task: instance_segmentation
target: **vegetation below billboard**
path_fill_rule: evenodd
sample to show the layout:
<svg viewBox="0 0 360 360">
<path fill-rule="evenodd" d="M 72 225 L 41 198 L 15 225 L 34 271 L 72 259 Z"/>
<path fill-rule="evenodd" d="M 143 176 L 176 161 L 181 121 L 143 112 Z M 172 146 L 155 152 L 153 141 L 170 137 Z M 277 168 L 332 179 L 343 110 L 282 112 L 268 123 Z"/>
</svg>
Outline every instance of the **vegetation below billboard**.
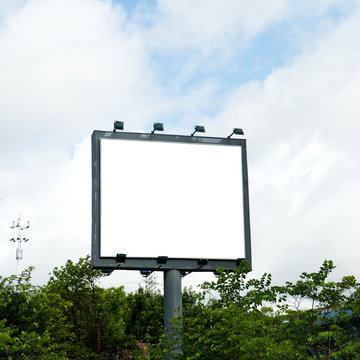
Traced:
<svg viewBox="0 0 360 360">
<path fill-rule="evenodd" d="M 337 282 L 328 279 L 334 267 L 331 261 L 325 261 L 318 272 L 303 273 L 297 282 L 288 282 L 282 286 L 273 286 L 270 273 L 258 278 L 247 279 L 247 268 L 243 265 L 232 272 L 222 271 L 216 281 L 202 284 L 200 291 L 196 292 L 192 289 L 185 289 L 183 293 L 183 322 L 182 339 L 183 359 L 360 359 L 359 319 L 360 303 L 360 285 L 353 276 L 348 276 Z M 91 269 L 90 260 L 87 256 L 74 263 L 69 260 L 63 267 L 54 269 L 46 286 L 35 286 L 31 284 L 31 268 L 24 270 L 20 276 L 0 277 L 0 359 L 163 359 L 165 339 L 163 333 L 163 295 L 152 287 L 139 287 L 136 292 L 127 294 L 122 287 L 102 288 L 95 284 L 104 275 L 99 271 Z"/>
</svg>

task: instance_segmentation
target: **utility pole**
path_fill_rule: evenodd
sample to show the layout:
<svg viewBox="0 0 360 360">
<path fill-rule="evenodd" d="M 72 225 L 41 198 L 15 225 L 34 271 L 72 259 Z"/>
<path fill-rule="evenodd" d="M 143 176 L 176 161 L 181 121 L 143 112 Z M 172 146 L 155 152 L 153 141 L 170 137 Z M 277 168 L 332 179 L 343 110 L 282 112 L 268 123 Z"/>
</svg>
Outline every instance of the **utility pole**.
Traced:
<svg viewBox="0 0 360 360">
<path fill-rule="evenodd" d="M 29 228 L 29 222 L 28 220 L 26 225 L 22 225 L 21 222 L 21 216 L 20 214 L 16 222 L 16 224 L 14 220 L 10 228 L 13 229 L 17 229 L 18 233 L 16 238 L 14 237 L 10 239 L 10 241 L 15 242 L 17 242 L 16 256 L 17 264 L 17 270 L 16 275 L 20 274 L 19 273 L 20 267 L 20 263 L 23 258 L 23 252 L 22 243 L 25 242 L 29 241 L 29 239 L 22 236 L 22 231 Z"/>
<path fill-rule="evenodd" d="M 158 283 L 157 280 L 156 273 L 154 272 L 153 271 L 150 275 L 146 276 L 144 280 L 145 286 L 145 290 L 149 292 L 150 293 L 155 293 L 157 288 Z"/>
</svg>

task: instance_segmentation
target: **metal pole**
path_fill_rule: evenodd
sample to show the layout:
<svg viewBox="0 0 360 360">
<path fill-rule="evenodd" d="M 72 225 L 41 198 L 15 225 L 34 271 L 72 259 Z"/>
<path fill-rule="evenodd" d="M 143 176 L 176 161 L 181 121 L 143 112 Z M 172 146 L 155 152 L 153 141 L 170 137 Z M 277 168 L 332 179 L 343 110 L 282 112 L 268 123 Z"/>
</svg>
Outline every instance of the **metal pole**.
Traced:
<svg viewBox="0 0 360 360">
<path fill-rule="evenodd" d="M 165 335 L 167 335 L 168 359 L 172 360 L 174 355 L 182 353 L 181 348 L 181 328 L 182 322 L 181 318 L 182 314 L 182 300 L 181 277 L 180 271 L 176 270 L 168 270 L 164 272 L 164 325 Z M 171 320 L 180 317 L 179 321 L 174 324 Z"/>
<path fill-rule="evenodd" d="M 21 216 L 20 214 L 16 224 L 14 220 L 10 228 L 12 229 L 16 229 L 18 230 L 18 234 L 16 238 L 14 237 L 10 239 L 10 241 L 15 242 L 17 242 L 16 256 L 17 264 L 17 271 L 16 275 L 19 275 L 19 271 L 21 270 L 21 261 L 23 258 L 23 253 L 22 242 L 27 242 L 29 239 L 22 236 L 22 231 L 29 228 L 29 221 L 27 221 L 27 225 L 22 225 L 21 222 Z"/>
</svg>

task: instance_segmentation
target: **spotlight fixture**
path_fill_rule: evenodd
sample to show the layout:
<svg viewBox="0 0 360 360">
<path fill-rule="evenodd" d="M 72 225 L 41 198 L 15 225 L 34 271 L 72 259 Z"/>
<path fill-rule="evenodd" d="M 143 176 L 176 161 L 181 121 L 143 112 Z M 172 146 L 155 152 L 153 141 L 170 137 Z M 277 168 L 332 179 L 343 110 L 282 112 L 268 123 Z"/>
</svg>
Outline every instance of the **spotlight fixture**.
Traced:
<svg viewBox="0 0 360 360">
<path fill-rule="evenodd" d="M 232 135 L 236 134 L 234 135 L 244 135 L 244 133 L 242 129 L 240 128 L 234 128 L 233 131 L 228 137 L 229 139 Z"/>
<path fill-rule="evenodd" d="M 158 256 L 157 261 L 157 263 L 163 265 L 164 263 L 165 265 L 168 259 L 168 257 L 166 256 Z"/>
<path fill-rule="evenodd" d="M 220 276 L 220 272 L 216 271 L 213 272 L 213 273 L 216 278 L 219 278 Z"/>
<path fill-rule="evenodd" d="M 205 133 L 205 128 L 204 126 L 196 125 L 194 129 L 195 129 L 193 133 L 192 132 L 191 136 L 195 136 L 193 135 L 197 132 Z"/>
<path fill-rule="evenodd" d="M 148 277 L 151 273 L 151 271 L 149 270 L 140 270 L 140 274 L 144 277 Z"/>
<path fill-rule="evenodd" d="M 103 270 L 102 268 L 102 272 L 105 276 L 109 276 L 113 271 L 113 269 L 109 268 L 104 268 Z"/>
<path fill-rule="evenodd" d="M 198 259 L 198 265 L 200 266 L 204 266 L 208 264 L 208 259 Z"/>
<path fill-rule="evenodd" d="M 126 261 L 126 256 L 127 256 L 126 254 L 122 254 L 118 253 L 115 258 L 116 262 L 123 263 Z"/>
<path fill-rule="evenodd" d="M 164 131 L 163 123 L 154 123 L 153 125 L 153 129 L 151 133 L 152 134 L 154 134 L 155 131 Z"/>
<path fill-rule="evenodd" d="M 116 132 L 116 130 L 124 130 L 124 122 L 122 121 L 114 121 L 114 127 L 113 132 Z"/>
</svg>

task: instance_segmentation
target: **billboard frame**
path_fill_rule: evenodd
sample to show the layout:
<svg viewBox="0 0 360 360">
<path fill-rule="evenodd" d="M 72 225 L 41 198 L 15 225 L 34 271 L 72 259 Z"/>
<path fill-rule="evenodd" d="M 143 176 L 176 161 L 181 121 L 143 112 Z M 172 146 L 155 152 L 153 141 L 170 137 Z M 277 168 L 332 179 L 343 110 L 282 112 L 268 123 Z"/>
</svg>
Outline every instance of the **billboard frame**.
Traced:
<svg viewBox="0 0 360 360">
<path fill-rule="evenodd" d="M 178 270 L 182 272 L 213 272 L 220 268 L 234 270 L 242 261 L 246 260 L 251 268 L 252 263 L 251 252 L 250 218 L 247 159 L 246 139 L 213 137 L 161 134 L 126 132 L 103 131 L 95 130 L 91 136 L 92 156 L 92 229 L 91 254 L 91 264 L 93 269 L 114 270 L 142 270 L 157 271 Z M 167 254 L 161 254 L 157 257 L 127 257 L 126 254 L 114 254 L 114 257 L 101 257 L 101 228 L 101 165 L 100 144 L 102 139 L 127 140 L 164 142 L 195 144 L 237 146 L 241 146 L 242 172 L 243 213 L 245 257 L 229 259 L 213 258 L 206 259 L 202 258 L 181 258 L 162 256 Z"/>
</svg>

